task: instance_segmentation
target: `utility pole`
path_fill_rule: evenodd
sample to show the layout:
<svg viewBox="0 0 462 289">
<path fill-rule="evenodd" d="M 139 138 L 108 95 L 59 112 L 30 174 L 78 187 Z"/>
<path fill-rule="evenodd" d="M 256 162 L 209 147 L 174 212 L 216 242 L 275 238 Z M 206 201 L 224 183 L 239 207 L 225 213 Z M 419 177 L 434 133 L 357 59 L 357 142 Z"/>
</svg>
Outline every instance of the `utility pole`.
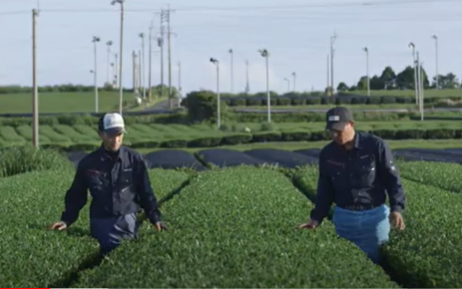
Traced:
<svg viewBox="0 0 462 289">
<path fill-rule="evenodd" d="M 261 49 L 259 51 L 262 57 L 264 57 L 266 61 L 266 80 L 267 100 L 267 122 L 270 123 L 271 123 L 271 103 L 270 98 L 269 79 L 269 51 L 268 53 L 267 49 Z"/>
<path fill-rule="evenodd" d="M 436 89 L 439 89 L 439 80 L 438 63 L 438 37 L 435 35 L 432 36 L 432 37 L 435 41 L 435 69 L 436 79 L 435 77 L 436 83 Z"/>
<path fill-rule="evenodd" d="M 326 58 L 327 68 L 326 66 L 327 70 L 326 69 L 327 73 L 327 79 L 326 94 L 328 98 L 329 94 L 330 90 L 329 91 L 330 83 L 330 62 L 329 58 L 330 58 L 329 54 L 327 54 L 327 60 Z"/>
<path fill-rule="evenodd" d="M 171 34 L 172 36 L 170 21 L 170 13 L 175 11 L 170 10 L 169 6 L 167 10 L 162 10 L 161 15 L 161 24 L 165 20 L 167 24 L 167 30 L 168 52 L 168 82 L 169 90 L 168 94 L 169 100 L 169 108 L 172 108 L 173 106 L 172 82 L 172 76 L 171 49 Z M 163 33 L 162 30 L 161 33 Z"/>
<path fill-rule="evenodd" d="M 217 127 L 220 128 L 221 126 L 221 120 L 220 103 L 221 105 L 220 93 L 219 78 L 220 80 L 219 73 L 219 61 L 213 58 L 210 58 L 210 62 L 211 62 L 216 66 L 217 80 L 216 86 L 217 100 Z"/>
<path fill-rule="evenodd" d="M 151 24 L 149 28 L 149 49 L 148 47 L 149 55 L 149 62 L 148 81 L 148 89 L 149 87 L 148 98 L 150 102 L 152 98 L 152 52 L 153 54 L 152 47 L 152 35 L 153 25 L 153 21 L 151 21 Z"/>
<path fill-rule="evenodd" d="M 367 47 L 364 47 L 363 50 L 365 51 L 366 55 L 366 68 L 367 84 L 367 89 L 368 95 L 370 98 L 370 84 L 369 67 L 369 52 Z"/>
<path fill-rule="evenodd" d="M 33 25 L 32 29 L 33 39 L 32 43 L 33 69 L 33 78 L 32 76 L 33 82 L 33 144 L 36 149 L 40 148 L 39 147 L 39 138 L 38 105 L 38 97 L 37 76 L 37 55 L 36 51 L 37 45 L 36 47 L 37 42 L 36 40 L 37 36 L 37 32 L 36 28 L 37 24 L 37 18 L 39 14 L 38 10 L 34 9 L 32 11 Z"/>
<path fill-rule="evenodd" d="M 123 41 L 124 19 L 124 1 L 126 0 L 114 0 L 110 3 L 113 5 L 117 4 L 116 3 L 120 4 L 120 45 L 119 52 L 120 56 L 119 71 L 119 112 L 122 116 L 123 106 L 123 86 L 122 82 L 123 70 Z"/>
<path fill-rule="evenodd" d="M 294 72 L 292 73 L 293 79 L 293 92 L 297 91 L 296 90 L 296 72 Z"/>
<path fill-rule="evenodd" d="M 140 77 L 142 80 L 143 94 L 143 99 L 147 98 L 146 97 L 146 91 L 145 72 L 145 62 L 146 64 L 145 57 L 145 37 L 144 33 L 140 33 L 139 36 L 141 38 L 142 42 L 142 53 L 140 59 L 140 71 L 141 71 L 140 75 L 141 75 Z"/>
<path fill-rule="evenodd" d="M 249 65 L 248 60 L 245 61 L 246 67 L 246 85 L 245 90 L 246 94 L 249 94 L 250 90 L 249 79 Z"/>
<path fill-rule="evenodd" d="M 233 70 L 234 72 L 233 65 L 233 49 L 229 49 L 228 53 L 229 52 L 230 53 L 231 61 L 231 67 L 230 65 L 231 73 L 231 93 L 234 93 L 234 81 Z"/>
<path fill-rule="evenodd" d="M 98 89 L 97 76 L 98 72 L 97 67 L 97 42 L 100 42 L 100 38 L 98 37 L 93 37 L 92 43 L 93 41 L 94 45 L 94 84 L 95 102 L 95 113 L 98 113 L 99 111 L 99 102 Z"/>
<path fill-rule="evenodd" d="M 337 37 L 336 33 L 334 30 L 334 34 L 330 39 L 330 43 L 331 59 L 330 63 L 331 69 L 331 78 L 330 76 L 331 86 L 332 96 L 334 99 L 334 91 L 335 93 L 334 84 L 334 45 L 335 41 Z"/>
<path fill-rule="evenodd" d="M 111 41 L 109 41 L 105 44 L 108 46 L 107 51 L 107 79 L 106 83 L 109 85 L 111 83 L 110 78 L 110 63 L 111 49 L 111 45 L 114 43 Z"/>
<path fill-rule="evenodd" d="M 166 11 L 162 10 L 160 16 L 160 35 L 157 40 L 158 44 L 158 46 L 160 49 L 160 74 L 161 81 L 160 96 L 162 97 L 166 96 L 164 94 L 164 40 L 165 28 L 163 23 L 164 19 L 165 12 Z"/>
</svg>

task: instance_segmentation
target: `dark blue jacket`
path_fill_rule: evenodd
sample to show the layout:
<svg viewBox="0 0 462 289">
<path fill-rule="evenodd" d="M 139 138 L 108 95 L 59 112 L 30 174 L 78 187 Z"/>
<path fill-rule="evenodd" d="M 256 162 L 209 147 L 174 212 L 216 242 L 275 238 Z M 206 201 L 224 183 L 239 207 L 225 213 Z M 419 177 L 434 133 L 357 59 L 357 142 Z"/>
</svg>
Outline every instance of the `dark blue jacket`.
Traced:
<svg viewBox="0 0 462 289">
<path fill-rule="evenodd" d="M 405 197 L 399 174 L 395 166 L 390 148 L 381 138 L 367 133 L 356 132 L 353 149 L 347 151 L 341 146 L 332 141 L 321 150 L 319 158 L 319 175 L 315 206 L 311 213 L 311 218 L 320 222 L 328 215 L 330 208 L 333 203 L 342 208 L 353 210 L 367 210 L 383 205 L 386 201 L 386 191 L 389 195 L 391 212 L 401 212 L 405 205 Z"/>
<path fill-rule="evenodd" d="M 138 153 L 126 147 L 121 146 L 119 153 L 112 156 L 102 147 L 87 155 L 79 162 L 73 183 L 67 192 L 65 198 L 65 210 L 62 214 L 61 220 L 69 226 L 77 220 L 80 210 L 87 204 L 88 189 L 92 198 L 90 209 L 90 218 L 105 218 L 138 212 L 142 207 L 151 222 L 155 223 L 161 220 L 161 214 L 158 208 L 157 201 L 152 189 L 148 174 L 147 167 L 142 156 Z"/>
</svg>

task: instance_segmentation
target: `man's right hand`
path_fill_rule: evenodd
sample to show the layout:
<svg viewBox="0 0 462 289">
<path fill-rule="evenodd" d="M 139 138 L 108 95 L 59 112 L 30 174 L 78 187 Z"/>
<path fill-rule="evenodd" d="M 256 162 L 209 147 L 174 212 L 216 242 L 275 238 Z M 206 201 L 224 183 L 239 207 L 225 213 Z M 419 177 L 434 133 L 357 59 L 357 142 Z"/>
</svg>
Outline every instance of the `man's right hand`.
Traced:
<svg viewBox="0 0 462 289">
<path fill-rule="evenodd" d="M 301 229 L 314 229 L 319 225 L 318 221 L 310 219 L 308 223 L 303 224 L 298 227 Z"/>
<path fill-rule="evenodd" d="M 55 230 L 62 231 L 66 229 L 67 229 L 67 224 L 64 222 L 61 221 L 53 223 L 50 227 L 51 230 Z"/>
</svg>

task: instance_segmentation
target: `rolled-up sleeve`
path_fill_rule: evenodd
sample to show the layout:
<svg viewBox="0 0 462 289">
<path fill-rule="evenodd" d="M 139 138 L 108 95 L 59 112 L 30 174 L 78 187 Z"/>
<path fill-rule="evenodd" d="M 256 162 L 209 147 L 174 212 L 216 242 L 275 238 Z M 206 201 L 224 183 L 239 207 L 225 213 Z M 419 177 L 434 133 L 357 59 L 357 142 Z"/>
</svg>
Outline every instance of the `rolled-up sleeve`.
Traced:
<svg viewBox="0 0 462 289">
<path fill-rule="evenodd" d="M 320 224 L 323 220 L 328 215 L 331 206 L 334 200 L 334 189 L 331 182 L 326 166 L 326 160 L 325 153 L 321 152 L 319 159 L 319 175 L 317 183 L 317 191 L 315 201 L 315 208 L 311 212 L 310 216 L 312 220 L 316 220 Z"/>
<path fill-rule="evenodd" d="M 405 207 L 405 202 L 406 200 L 403 187 L 401 181 L 399 173 L 394 163 L 392 152 L 386 143 L 387 142 L 383 141 L 379 143 L 379 156 L 380 164 L 379 168 L 383 183 L 387 191 L 389 198 L 390 202 L 391 212 L 401 212 Z"/>
<path fill-rule="evenodd" d="M 85 174 L 84 167 L 81 161 L 77 167 L 77 168 L 72 185 L 66 193 L 65 198 L 65 209 L 61 216 L 61 221 L 66 222 L 67 226 L 71 226 L 78 218 L 80 210 L 86 205 L 88 196 L 87 191 L 87 187 L 85 178 Z"/>
<path fill-rule="evenodd" d="M 151 223 L 154 224 L 161 221 L 161 215 L 160 211 L 158 207 L 157 199 L 151 186 L 147 166 L 144 160 L 141 156 L 137 162 L 137 172 L 136 177 L 137 191 L 140 198 L 140 205 L 144 210 L 146 214 Z"/>
</svg>

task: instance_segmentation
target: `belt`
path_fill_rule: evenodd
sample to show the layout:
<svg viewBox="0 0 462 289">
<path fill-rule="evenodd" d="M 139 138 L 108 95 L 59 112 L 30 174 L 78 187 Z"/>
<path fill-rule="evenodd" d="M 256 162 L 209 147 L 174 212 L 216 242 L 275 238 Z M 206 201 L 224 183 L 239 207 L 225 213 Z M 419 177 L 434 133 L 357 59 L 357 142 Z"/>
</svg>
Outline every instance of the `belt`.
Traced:
<svg viewBox="0 0 462 289">
<path fill-rule="evenodd" d="M 357 205 L 343 206 L 339 206 L 340 208 L 353 211 L 362 211 L 371 210 L 376 208 L 380 206 L 369 204 L 371 205 Z"/>
</svg>

